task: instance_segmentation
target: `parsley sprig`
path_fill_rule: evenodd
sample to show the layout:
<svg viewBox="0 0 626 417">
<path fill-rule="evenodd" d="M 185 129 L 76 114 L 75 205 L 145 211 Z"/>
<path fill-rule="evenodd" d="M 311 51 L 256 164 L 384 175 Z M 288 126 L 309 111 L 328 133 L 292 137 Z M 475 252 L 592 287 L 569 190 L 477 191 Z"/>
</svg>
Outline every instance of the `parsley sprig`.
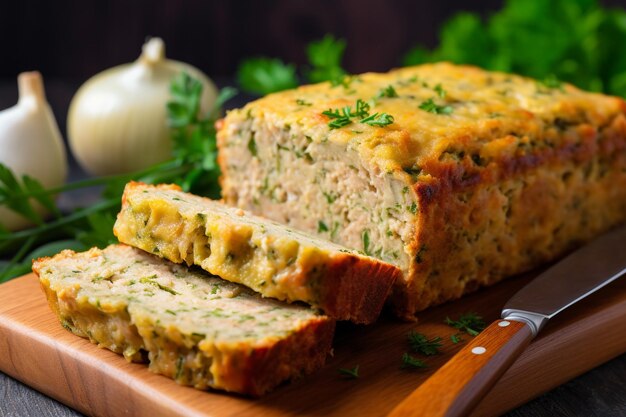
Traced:
<svg viewBox="0 0 626 417">
<path fill-rule="evenodd" d="M 448 115 L 453 112 L 453 108 L 448 105 L 440 105 L 436 104 L 432 98 L 429 98 L 421 103 L 419 106 L 420 109 L 425 111 L 436 114 Z"/>
<path fill-rule="evenodd" d="M 552 75 L 559 79 L 570 82 L 584 89 L 605 92 L 626 97 L 626 58 L 623 53 L 623 46 L 626 42 L 626 10 L 608 6 L 597 0 L 576 1 L 566 0 L 506 0 L 499 11 L 489 14 L 461 12 L 454 15 L 440 27 L 440 45 L 432 51 L 419 46 L 411 50 L 404 58 L 405 65 L 444 61 L 476 65 L 486 69 L 510 73 L 517 73 L 543 80 Z"/>
<path fill-rule="evenodd" d="M 398 97 L 398 94 L 393 85 L 388 85 L 380 90 L 375 97 L 375 99 L 386 98 L 393 98 Z"/>
<path fill-rule="evenodd" d="M 171 100 L 167 105 L 168 122 L 172 130 L 173 151 L 172 159 L 137 172 L 113 176 L 91 178 L 57 187 L 46 189 L 36 180 L 27 176 L 19 178 L 7 167 L 0 163 L 0 207 L 5 207 L 24 216 L 35 224 L 33 228 L 11 232 L 0 224 L 0 256 L 14 255 L 8 260 L 0 261 L 0 283 L 29 272 L 32 258 L 52 255 L 63 249 L 83 250 L 92 246 L 103 247 L 116 241 L 112 231 L 116 214 L 119 210 L 122 192 L 125 184 L 131 180 L 153 183 L 169 182 L 178 184 L 185 190 L 215 198 L 219 193 L 217 181 L 219 170 L 216 160 L 217 153 L 214 123 L 224 102 L 235 94 L 235 90 L 227 87 L 222 90 L 213 109 L 208 114 L 200 115 L 200 98 L 202 94 L 202 83 L 183 73 L 171 82 Z M 102 186 L 101 199 L 96 203 L 64 213 L 55 203 L 54 196 L 72 191 Z M 47 209 L 51 217 L 46 223 L 35 206 L 35 202 Z"/>
<path fill-rule="evenodd" d="M 423 334 L 414 331 L 410 331 L 407 336 L 411 350 L 414 352 L 423 354 L 427 356 L 431 356 L 440 353 L 439 348 L 443 345 L 442 338 L 437 336 L 429 339 Z"/>
<path fill-rule="evenodd" d="M 455 328 L 465 332 L 472 336 L 478 335 L 486 326 L 486 324 L 481 316 L 480 316 L 475 313 L 472 312 L 461 315 L 458 320 L 453 320 L 448 317 L 445 318 L 445 323 Z"/>
<path fill-rule="evenodd" d="M 423 361 L 407 353 L 404 353 L 401 360 L 401 368 L 404 369 L 423 369 L 428 367 L 428 365 Z"/>
<path fill-rule="evenodd" d="M 307 46 L 307 56 L 312 68 L 307 73 L 308 80 L 313 83 L 326 81 L 330 81 L 333 86 L 341 85 L 345 80 L 346 76 L 346 72 L 341 66 L 341 62 L 346 46 L 345 40 L 341 39 L 336 39 L 333 35 L 327 34 L 320 40 L 312 42 Z"/>
<path fill-rule="evenodd" d="M 345 106 L 340 109 L 329 109 L 321 113 L 331 119 L 328 125 L 331 129 L 337 129 L 349 125 L 355 121 L 373 126 L 386 126 L 394 122 L 394 117 L 386 113 L 377 113 L 371 114 L 369 113 L 370 105 L 366 102 L 358 98 L 353 111 L 351 106 Z"/>
<path fill-rule="evenodd" d="M 296 87 L 300 82 L 299 72 L 303 78 L 310 82 L 319 82 L 328 81 L 334 86 L 342 85 L 347 89 L 352 79 L 341 66 L 341 61 L 345 52 L 346 44 L 345 40 L 336 38 L 332 35 L 328 34 L 321 39 L 311 42 L 307 47 L 308 66 L 298 71 L 294 64 L 287 63 L 277 58 L 258 57 L 243 60 L 240 64 L 237 71 L 237 78 L 242 90 L 253 94 L 264 95 Z"/>
</svg>

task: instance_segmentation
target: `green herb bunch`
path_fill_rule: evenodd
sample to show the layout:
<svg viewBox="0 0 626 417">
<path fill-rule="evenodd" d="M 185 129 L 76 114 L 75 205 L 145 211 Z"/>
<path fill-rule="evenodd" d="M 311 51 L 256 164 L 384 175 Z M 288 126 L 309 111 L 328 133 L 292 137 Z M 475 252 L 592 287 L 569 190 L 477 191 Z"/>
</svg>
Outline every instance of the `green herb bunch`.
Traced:
<svg viewBox="0 0 626 417">
<path fill-rule="evenodd" d="M 473 64 L 487 69 L 521 74 L 554 84 L 551 80 L 564 80 L 584 89 L 626 96 L 626 56 L 623 52 L 623 46 L 626 42 L 626 11 L 618 9 L 613 10 L 602 8 L 596 0 L 507 0 L 503 8 L 486 19 L 475 13 L 462 12 L 455 15 L 443 25 L 440 31 L 440 45 L 432 51 L 417 45 L 404 58 L 404 65 L 414 65 L 427 62 L 446 61 L 461 64 Z"/>
<path fill-rule="evenodd" d="M 237 78 L 242 90 L 252 94 L 263 95 L 296 87 L 301 82 L 294 64 L 286 63 L 276 58 L 258 57 L 243 60 L 240 64 L 237 71 Z M 314 83 L 328 81 L 334 86 L 343 85 L 347 76 L 346 71 L 342 68 L 341 63 L 346 46 L 345 40 L 336 38 L 328 33 L 324 38 L 310 43 L 306 50 L 309 65 L 301 71 L 306 81 Z"/>
<path fill-rule="evenodd" d="M 92 178 L 67 184 L 58 188 L 46 189 L 35 179 L 28 176 L 19 178 L 7 167 L 0 163 L 0 207 L 5 207 L 29 219 L 35 226 L 25 230 L 10 232 L 0 223 L 0 257 L 13 256 L 8 260 L 0 261 L 0 283 L 30 271 L 32 259 L 52 255 L 64 249 L 82 250 L 94 246 L 103 247 L 116 241 L 112 231 L 116 215 L 120 208 L 122 192 L 125 184 L 132 180 L 150 183 L 176 183 L 187 191 L 211 197 L 219 197 L 217 154 L 214 123 L 224 102 L 235 94 L 235 90 L 229 87 L 222 89 L 214 107 L 207 115 L 199 114 L 202 83 L 183 72 L 172 81 L 170 90 L 172 99 L 167 105 L 168 122 L 172 130 L 173 150 L 172 159 L 138 172 L 120 175 Z M 55 196 L 73 191 L 101 186 L 101 199 L 94 204 L 64 214 L 55 203 Z M 34 205 L 42 205 L 51 214 L 51 219 L 46 222 Z"/>
</svg>

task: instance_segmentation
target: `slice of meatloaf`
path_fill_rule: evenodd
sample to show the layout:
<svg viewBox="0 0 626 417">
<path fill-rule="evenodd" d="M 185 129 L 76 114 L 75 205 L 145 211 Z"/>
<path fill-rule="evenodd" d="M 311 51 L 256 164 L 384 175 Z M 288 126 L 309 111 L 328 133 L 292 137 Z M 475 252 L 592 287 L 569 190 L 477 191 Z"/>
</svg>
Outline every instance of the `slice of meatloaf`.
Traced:
<svg viewBox="0 0 626 417">
<path fill-rule="evenodd" d="M 392 287 L 393 282 L 402 274 L 397 267 L 311 235 L 262 218 L 245 214 L 243 210 L 230 207 L 219 202 L 182 192 L 179 187 L 170 185 L 152 186 L 131 182 L 126 187 L 114 231 L 120 241 L 178 263 L 194 264 L 224 279 L 246 285 L 264 296 L 289 301 L 302 301 L 321 309 L 332 318 L 370 324 L 377 318 Z"/>
<path fill-rule="evenodd" d="M 585 92 L 565 83 L 546 83 L 509 74 L 489 72 L 473 67 L 440 63 L 400 69 L 384 74 L 371 73 L 348 78 L 338 87 L 325 82 L 267 96 L 230 113 L 218 126 L 219 160 L 222 172 L 223 199 L 227 203 L 362 251 L 399 266 L 405 275 L 394 287 L 392 300 L 398 315 L 411 316 L 417 311 L 549 261 L 607 229 L 626 220 L 626 106 L 623 99 Z"/>
<path fill-rule="evenodd" d="M 142 361 L 143 352 L 147 352 L 151 371 L 173 378 L 177 383 L 201 389 L 213 388 L 255 396 L 261 395 L 286 380 L 314 371 L 322 366 L 330 350 L 334 329 L 334 321 L 305 307 L 262 298 L 245 287 L 165 261 L 139 250 L 123 245 L 113 245 L 103 250 L 93 249 L 83 253 L 64 251 L 53 257 L 36 260 L 33 266 L 51 307 L 66 329 L 101 346 L 122 354 L 130 361 Z"/>
</svg>

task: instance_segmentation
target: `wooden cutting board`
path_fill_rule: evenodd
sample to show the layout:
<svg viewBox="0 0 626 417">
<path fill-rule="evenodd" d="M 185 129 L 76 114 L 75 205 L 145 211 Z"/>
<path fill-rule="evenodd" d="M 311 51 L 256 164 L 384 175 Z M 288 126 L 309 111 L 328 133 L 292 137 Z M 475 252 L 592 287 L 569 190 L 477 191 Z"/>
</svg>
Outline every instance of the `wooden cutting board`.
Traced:
<svg viewBox="0 0 626 417">
<path fill-rule="evenodd" d="M 359 326 L 342 323 L 338 326 L 333 355 L 322 370 L 306 378 L 283 386 L 260 400 L 213 392 L 204 392 L 176 385 L 172 380 L 150 373 L 144 365 L 127 363 L 122 357 L 95 346 L 63 329 L 49 308 L 35 276 L 31 274 L 0 285 L 0 370 L 46 394 L 86 414 L 96 416 L 114 416 L 131 415 L 139 417 L 172 416 L 257 416 L 266 417 L 289 416 L 383 416 L 456 352 L 464 343 L 453 344 L 449 338 L 456 331 L 443 323 L 446 316 L 457 318 L 460 314 L 475 311 L 489 320 L 496 319 L 505 301 L 533 276 L 514 278 L 460 300 L 423 312 L 418 323 L 402 323 L 386 316 L 373 326 Z M 513 408 L 626 351 L 626 279 L 621 279 L 563 313 L 553 320 L 501 380 L 475 412 L 475 416 L 494 416 Z M 406 335 L 411 330 L 445 338 L 441 355 L 423 358 L 430 367 L 426 370 L 411 371 L 400 369 L 401 355 L 408 350 Z M 338 368 L 351 368 L 359 364 L 359 379 L 348 380 L 338 374 Z"/>
</svg>

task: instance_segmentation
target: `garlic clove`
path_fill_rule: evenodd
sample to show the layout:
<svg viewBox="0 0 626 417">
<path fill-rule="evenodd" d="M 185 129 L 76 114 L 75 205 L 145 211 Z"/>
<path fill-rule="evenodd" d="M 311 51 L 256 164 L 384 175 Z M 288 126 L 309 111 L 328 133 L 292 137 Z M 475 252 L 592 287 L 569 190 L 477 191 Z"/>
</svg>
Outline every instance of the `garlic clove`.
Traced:
<svg viewBox="0 0 626 417">
<path fill-rule="evenodd" d="M 18 79 L 19 100 L 16 105 L 0 112 L 0 162 L 10 168 L 17 177 L 28 175 L 38 180 L 47 188 L 63 185 L 67 175 L 67 159 L 61 135 L 53 114 L 46 100 L 43 80 L 39 72 L 27 72 L 19 74 Z M 30 224 L 25 218 L 3 207 L 0 207 L 0 222 L 11 231 L 26 227 Z"/>
</svg>

